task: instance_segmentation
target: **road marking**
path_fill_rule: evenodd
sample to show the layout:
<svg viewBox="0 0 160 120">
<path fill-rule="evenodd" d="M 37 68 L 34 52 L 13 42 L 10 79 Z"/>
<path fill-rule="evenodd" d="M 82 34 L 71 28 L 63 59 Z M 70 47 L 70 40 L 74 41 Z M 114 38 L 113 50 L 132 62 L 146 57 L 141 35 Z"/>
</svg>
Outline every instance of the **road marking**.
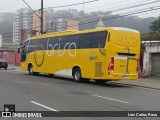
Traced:
<svg viewBox="0 0 160 120">
<path fill-rule="evenodd" d="M 53 86 L 48 84 L 43 83 L 39 83 L 37 84 L 48 86 Z"/>
<path fill-rule="evenodd" d="M 97 95 L 92 94 L 92 96 L 105 99 L 114 101 L 123 103 L 128 104 L 130 103 L 128 102 L 127 102 L 115 99 L 110 98 Z"/>
<path fill-rule="evenodd" d="M 32 103 L 42 107 L 52 111 L 54 111 L 58 112 L 58 110 L 51 108 L 47 106 L 41 104 L 34 101 L 29 101 Z"/>
</svg>

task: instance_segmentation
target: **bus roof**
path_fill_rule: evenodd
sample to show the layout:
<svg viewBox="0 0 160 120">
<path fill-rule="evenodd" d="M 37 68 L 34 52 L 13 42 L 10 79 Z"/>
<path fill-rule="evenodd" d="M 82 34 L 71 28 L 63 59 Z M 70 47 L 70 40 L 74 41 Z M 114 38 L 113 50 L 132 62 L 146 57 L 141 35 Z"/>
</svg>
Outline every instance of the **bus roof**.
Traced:
<svg viewBox="0 0 160 120">
<path fill-rule="evenodd" d="M 33 36 L 32 39 L 41 38 L 43 38 L 48 37 L 52 35 L 56 36 L 63 35 L 70 33 L 74 33 L 78 31 L 76 30 L 68 30 L 66 31 L 54 32 L 45 34 L 37 35 L 38 36 Z"/>
<path fill-rule="evenodd" d="M 121 27 L 110 27 L 114 30 L 119 30 L 126 31 L 139 33 L 139 31 L 133 29 Z"/>
<path fill-rule="evenodd" d="M 120 27 L 98 27 L 100 28 L 92 29 L 78 31 L 76 30 L 71 30 L 56 32 L 50 33 L 38 35 L 31 38 L 32 39 L 43 38 L 55 36 L 60 36 L 73 34 L 77 34 L 91 32 L 99 31 L 112 29 L 113 30 L 119 30 L 133 32 L 139 33 L 139 31 L 133 29 Z"/>
</svg>

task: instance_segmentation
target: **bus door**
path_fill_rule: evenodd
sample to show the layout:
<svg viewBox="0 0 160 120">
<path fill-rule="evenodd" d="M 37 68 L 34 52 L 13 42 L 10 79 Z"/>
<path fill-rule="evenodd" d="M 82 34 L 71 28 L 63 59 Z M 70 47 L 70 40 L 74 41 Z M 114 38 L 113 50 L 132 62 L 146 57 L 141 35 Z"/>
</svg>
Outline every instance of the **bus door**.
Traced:
<svg viewBox="0 0 160 120">
<path fill-rule="evenodd" d="M 23 43 L 19 45 L 21 46 L 18 48 L 18 52 L 19 54 L 21 49 L 21 62 L 27 61 L 26 60 L 28 47 L 28 41 L 26 41 L 26 43 L 25 41 L 23 45 Z"/>
<path fill-rule="evenodd" d="M 22 62 L 26 61 L 26 57 L 27 53 L 25 45 L 23 48 L 22 46 L 21 58 L 21 62 Z"/>
</svg>

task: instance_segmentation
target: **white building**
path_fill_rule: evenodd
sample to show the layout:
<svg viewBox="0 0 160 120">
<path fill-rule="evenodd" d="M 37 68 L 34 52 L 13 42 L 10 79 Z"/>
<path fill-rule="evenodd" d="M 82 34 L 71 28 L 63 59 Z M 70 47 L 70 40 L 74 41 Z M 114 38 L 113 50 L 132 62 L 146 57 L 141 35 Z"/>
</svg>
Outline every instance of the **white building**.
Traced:
<svg viewBox="0 0 160 120">
<path fill-rule="evenodd" d="M 149 76 L 156 77 L 160 77 L 160 41 L 154 41 L 146 43 L 146 47 L 144 52 L 143 61 L 143 68 L 144 76 L 147 77 L 151 77 Z"/>
<path fill-rule="evenodd" d="M 17 11 L 14 16 L 13 21 L 13 42 L 16 43 L 14 42 L 19 43 L 21 40 L 21 30 L 23 29 L 27 29 L 32 28 L 33 24 L 33 14 L 31 10 L 27 8 L 23 8 L 18 10 Z"/>
</svg>

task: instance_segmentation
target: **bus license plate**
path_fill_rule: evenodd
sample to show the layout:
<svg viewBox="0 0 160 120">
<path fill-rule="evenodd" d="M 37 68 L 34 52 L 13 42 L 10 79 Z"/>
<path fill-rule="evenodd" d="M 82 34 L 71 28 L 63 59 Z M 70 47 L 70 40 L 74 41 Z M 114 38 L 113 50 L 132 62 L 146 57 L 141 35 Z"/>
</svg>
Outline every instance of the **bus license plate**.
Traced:
<svg viewBox="0 0 160 120">
<path fill-rule="evenodd" d="M 127 75 L 122 75 L 122 76 L 124 79 L 128 79 L 130 77 Z"/>
</svg>

